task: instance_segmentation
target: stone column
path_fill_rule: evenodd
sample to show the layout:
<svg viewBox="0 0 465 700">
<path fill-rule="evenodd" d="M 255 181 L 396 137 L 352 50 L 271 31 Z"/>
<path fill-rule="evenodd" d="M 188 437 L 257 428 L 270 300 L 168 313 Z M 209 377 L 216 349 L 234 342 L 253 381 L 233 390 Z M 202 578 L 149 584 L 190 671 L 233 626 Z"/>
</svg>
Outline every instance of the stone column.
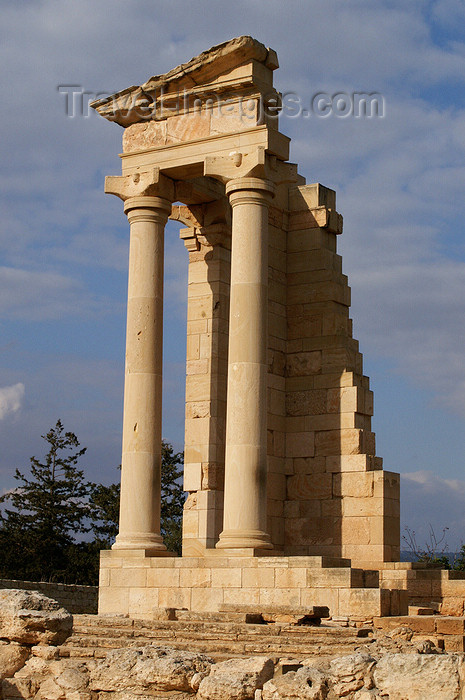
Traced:
<svg viewBox="0 0 465 700">
<path fill-rule="evenodd" d="M 171 209 L 171 203 L 164 198 L 153 196 L 137 196 L 126 199 L 124 209 L 130 223 L 130 242 L 125 375 L 120 518 L 119 533 L 112 549 L 149 549 L 151 554 L 162 554 L 167 551 L 160 535 L 162 391 L 163 293 L 164 241 L 164 228 Z"/>
<path fill-rule="evenodd" d="M 246 548 L 273 549 L 270 537 L 266 532 L 267 501 L 267 344 L 268 284 L 268 206 L 275 188 L 269 181 L 251 177 L 230 180 L 226 187 L 232 209 L 232 238 L 227 406 L 226 433 L 224 519 L 224 528 L 216 547 L 221 548 Z"/>
</svg>

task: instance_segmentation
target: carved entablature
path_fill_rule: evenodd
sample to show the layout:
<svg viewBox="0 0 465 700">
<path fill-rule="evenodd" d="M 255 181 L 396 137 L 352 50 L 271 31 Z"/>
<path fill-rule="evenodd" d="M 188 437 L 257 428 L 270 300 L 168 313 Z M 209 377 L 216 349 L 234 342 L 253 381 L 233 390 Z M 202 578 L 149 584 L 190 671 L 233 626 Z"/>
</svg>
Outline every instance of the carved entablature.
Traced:
<svg viewBox="0 0 465 700">
<path fill-rule="evenodd" d="M 242 36 L 216 46 L 165 74 L 153 76 L 142 85 L 135 85 L 92 103 L 92 107 L 102 116 L 125 127 L 148 122 L 164 122 L 174 116 L 183 116 L 204 112 L 216 113 L 217 129 L 224 128 L 221 118 L 250 125 L 273 120 L 277 122 L 278 109 L 280 105 L 280 94 L 273 88 L 272 73 L 278 66 L 276 52 L 249 36 Z"/>
<path fill-rule="evenodd" d="M 173 205 L 170 219 L 184 223 L 187 227 L 180 230 L 180 236 L 189 252 L 194 252 L 200 250 L 201 245 L 211 247 L 219 245 L 230 249 L 231 229 L 231 213 L 226 196 L 220 200 L 201 205 Z"/>
</svg>

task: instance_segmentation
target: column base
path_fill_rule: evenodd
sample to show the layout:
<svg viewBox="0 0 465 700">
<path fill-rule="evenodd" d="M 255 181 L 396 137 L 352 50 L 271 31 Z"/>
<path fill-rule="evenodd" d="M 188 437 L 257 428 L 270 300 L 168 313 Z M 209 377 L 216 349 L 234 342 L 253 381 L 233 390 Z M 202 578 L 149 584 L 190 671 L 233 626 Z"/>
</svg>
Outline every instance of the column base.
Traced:
<svg viewBox="0 0 465 700">
<path fill-rule="evenodd" d="M 251 548 L 256 549 L 265 549 L 269 550 L 274 549 L 269 534 L 259 530 L 230 530 L 228 531 L 224 531 L 220 534 L 220 538 L 216 545 L 216 548 L 221 549 Z"/>
<path fill-rule="evenodd" d="M 112 550 L 145 550 L 148 556 L 173 556 L 167 550 L 160 535 L 151 534 L 147 535 L 135 535 L 118 535 L 115 542 L 112 547 Z"/>
</svg>

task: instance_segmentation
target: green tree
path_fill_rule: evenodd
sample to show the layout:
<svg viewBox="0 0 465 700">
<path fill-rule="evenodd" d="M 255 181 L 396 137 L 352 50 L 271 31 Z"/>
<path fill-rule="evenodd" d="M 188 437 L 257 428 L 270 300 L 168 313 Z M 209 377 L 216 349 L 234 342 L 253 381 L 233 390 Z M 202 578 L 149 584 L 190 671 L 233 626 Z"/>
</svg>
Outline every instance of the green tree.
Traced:
<svg viewBox="0 0 465 700">
<path fill-rule="evenodd" d="M 454 561 L 454 563 L 452 568 L 457 571 L 465 571 L 465 545 L 462 544 L 459 552 L 458 553 L 457 557 Z"/>
<path fill-rule="evenodd" d="M 0 516 L 0 577 L 34 580 L 51 580 L 92 585 L 98 583 L 99 551 L 111 547 L 118 531 L 120 483 L 105 485 L 85 481 L 83 472 L 76 465 L 85 452 L 74 433 L 65 432 L 60 419 L 55 427 L 42 437 L 48 445 L 48 451 L 43 460 L 32 457 L 28 477 L 16 469 L 15 478 L 19 483 L 18 487 L 0 498 L 0 504 L 5 504 Z M 175 453 L 172 446 L 164 441 L 162 445 L 162 484 L 161 531 L 168 549 L 181 554 L 181 533 L 184 496 L 180 482 L 182 471 L 183 453 Z M 85 541 L 82 536 L 91 532 L 94 538 Z"/>
<path fill-rule="evenodd" d="M 81 447 L 75 434 L 64 430 L 62 423 L 59 419 L 54 427 L 41 437 L 47 442 L 48 451 L 43 460 L 31 457 L 30 476 L 26 476 L 17 469 L 14 475 L 20 486 L 0 498 L 0 503 L 10 504 L 0 514 L 0 544 L 3 554 L 0 565 L 1 576 L 38 580 L 48 580 L 62 578 L 66 575 L 70 550 L 75 544 L 75 536 L 90 531 L 86 519 L 89 514 L 88 496 L 89 488 L 82 471 L 75 465 L 87 450 Z"/>
<path fill-rule="evenodd" d="M 171 443 L 163 441 L 162 446 L 161 475 L 161 534 L 168 550 L 181 555 L 182 547 L 182 519 L 185 496 L 183 491 L 181 478 L 184 457 L 184 453 L 175 453 Z"/>
<path fill-rule="evenodd" d="M 99 543 L 101 549 L 105 549 L 110 547 L 114 541 L 118 531 L 120 496 L 120 483 L 113 483 L 108 486 L 96 483 L 90 483 L 90 497 L 89 501 L 92 521 L 92 530 L 96 539 Z"/>
<path fill-rule="evenodd" d="M 183 460 L 183 453 L 175 453 L 171 444 L 164 440 L 162 442 L 161 467 L 161 533 L 168 550 L 180 554 L 182 546 L 182 522 L 183 506 L 185 498 L 181 483 Z M 92 529 L 100 546 L 100 549 L 109 548 L 113 542 L 118 532 L 120 493 L 120 482 L 106 486 L 95 483 L 91 484 L 90 500 L 92 523 Z"/>
</svg>

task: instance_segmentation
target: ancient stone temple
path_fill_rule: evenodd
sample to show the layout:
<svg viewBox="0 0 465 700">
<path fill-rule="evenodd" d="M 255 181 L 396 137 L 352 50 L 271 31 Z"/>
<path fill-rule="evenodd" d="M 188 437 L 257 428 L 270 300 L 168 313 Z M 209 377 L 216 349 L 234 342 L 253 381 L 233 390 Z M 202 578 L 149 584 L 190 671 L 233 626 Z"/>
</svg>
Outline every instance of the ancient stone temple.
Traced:
<svg viewBox="0 0 465 700">
<path fill-rule="evenodd" d="M 289 139 L 278 130 L 280 96 L 273 86 L 273 72 L 278 66 L 276 53 L 250 37 L 240 37 L 214 48 L 165 74 L 92 104 L 99 114 L 123 127 L 122 175 L 106 177 L 105 191 L 122 199 L 130 227 L 130 240 L 120 530 L 112 550 L 101 553 L 100 612 L 147 616 L 162 606 L 209 612 L 257 605 L 297 607 L 326 604 L 333 614 L 390 614 L 403 605 L 394 582 L 380 589 L 378 572 L 399 558 L 399 476 L 383 470 L 381 459 L 375 456 L 375 437 L 371 429 L 373 398 L 349 317 L 350 291 L 336 248 L 342 225 L 334 191 L 319 184 L 308 184 L 289 159 Z M 184 489 L 189 493 L 184 509 L 182 558 L 167 552 L 160 535 L 160 483 L 164 229 L 168 218 L 182 222 L 181 234 L 189 255 Z"/>
</svg>

